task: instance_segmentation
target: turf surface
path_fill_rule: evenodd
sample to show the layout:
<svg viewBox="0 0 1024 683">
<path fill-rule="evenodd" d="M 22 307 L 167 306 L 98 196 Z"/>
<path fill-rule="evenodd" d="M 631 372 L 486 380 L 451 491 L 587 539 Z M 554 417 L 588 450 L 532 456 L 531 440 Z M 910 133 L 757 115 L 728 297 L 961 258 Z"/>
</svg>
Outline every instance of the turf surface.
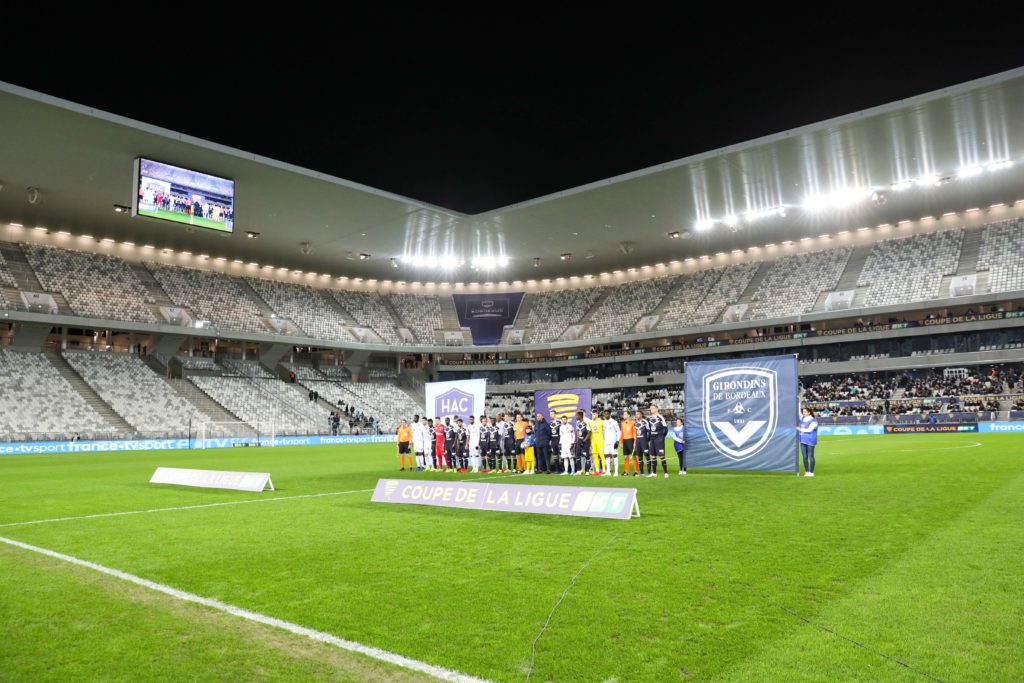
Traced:
<svg viewBox="0 0 1024 683">
<path fill-rule="evenodd" d="M 265 502 L 0 527 L 3 536 L 89 560 L 179 588 L 469 674 L 502 681 L 523 681 L 530 670 L 532 643 L 573 576 L 582 570 L 537 643 L 531 681 L 806 680 L 1019 680 L 1024 677 L 1024 441 L 1019 436 L 966 434 L 830 438 L 822 441 L 816 479 L 751 473 L 693 472 L 687 477 L 627 480 L 638 488 L 642 518 L 620 521 L 371 504 L 369 492 L 273 500 L 307 494 L 364 491 L 398 468 L 390 445 L 218 450 L 63 456 L 13 456 L 0 459 L 0 524 L 107 513 L 258 499 Z M 389 679 L 395 670 L 367 659 L 291 641 L 294 637 L 172 600 L 10 546 L 0 546 L 0 679 Z M 147 485 L 156 465 L 270 472 L 279 491 L 255 494 Z M 532 476 L 503 481 L 581 485 L 582 478 Z M 405 473 L 409 477 L 458 479 L 468 475 Z M 586 479 L 588 485 L 624 485 L 623 479 Z"/>
<path fill-rule="evenodd" d="M 232 232 L 232 229 L 227 227 L 224 222 L 197 216 L 192 217 L 187 214 L 163 209 L 158 209 L 155 211 L 144 210 L 140 208 L 138 213 L 144 216 L 158 218 L 166 220 L 224 232 Z"/>
</svg>

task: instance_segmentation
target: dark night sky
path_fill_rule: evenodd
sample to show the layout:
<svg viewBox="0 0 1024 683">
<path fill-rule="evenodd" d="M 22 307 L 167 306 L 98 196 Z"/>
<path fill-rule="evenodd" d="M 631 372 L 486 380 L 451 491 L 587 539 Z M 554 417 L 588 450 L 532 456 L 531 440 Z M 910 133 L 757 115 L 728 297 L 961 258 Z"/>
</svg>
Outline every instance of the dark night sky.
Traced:
<svg viewBox="0 0 1024 683">
<path fill-rule="evenodd" d="M 1024 65 L 1024 51 L 1010 40 L 956 40 L 965 17 L 931 11 L 927 21 L 900 22 L 873 10 L 779 22 L 778 15 L 751 16 L 735 6 L 718 17 L 657 14 L 626 17 L 610 9 L 510 11 L 484 19 L 449 10 L 394 10 L 390 16 L 346 15 L 343 19 L 318 21 L 307 7 L 303 21 L 266 17 L 270 30 L 211 40 L 201 21 L 195 32 L 138 31 L 123 24 L 105 37 L 85 33 L 59 46 L 64 62 L 60 69 L 38 58 L 38 50 L 5 49 L 0 79 L 102 109 L 457 210 L 475 213 Z"/>
</svg>

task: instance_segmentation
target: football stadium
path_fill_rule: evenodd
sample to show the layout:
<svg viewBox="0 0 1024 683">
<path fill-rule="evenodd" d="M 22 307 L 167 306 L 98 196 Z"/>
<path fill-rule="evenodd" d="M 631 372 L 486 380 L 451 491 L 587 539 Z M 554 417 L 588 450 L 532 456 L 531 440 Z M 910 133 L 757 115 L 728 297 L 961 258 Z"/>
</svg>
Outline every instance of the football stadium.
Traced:
<svg viewBox="0 0 1024 683">
<path fill-rule="evenodd" d="M 0 680 L 707 681 L 1011 681 L 1024 674 L 1024 67 L 479 213 L 457 211 L 15 85 L 0 82 Z"/>
</svg>

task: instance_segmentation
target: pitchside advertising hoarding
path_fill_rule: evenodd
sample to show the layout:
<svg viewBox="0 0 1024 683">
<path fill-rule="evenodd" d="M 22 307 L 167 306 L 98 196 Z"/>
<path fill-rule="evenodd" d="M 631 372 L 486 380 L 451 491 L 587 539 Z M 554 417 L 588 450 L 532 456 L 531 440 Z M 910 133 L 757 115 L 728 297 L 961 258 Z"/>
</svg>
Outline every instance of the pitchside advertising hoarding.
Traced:
<svg viewBox="0 0 1024 683">
<path fill-rule="evenodd" d="M 298 436 L 209 438 L 202 440 L 196 438 L 164 439 L 53 441 L 0 443 L 0 455 L 67 454 L 104 452 L 174 450 L 196 448 L 230 448 L 242 445 L 258 444 L 265 447 L 286 446 L 371 444 L 376 443 L 396 443 L 397 434 L 376 435 Z"/>
<path fill-rule="evenodd" d="M 474 379 L 443 382 L 426 383 L 425 388 L 425 402 L 428 417 L 441 418 L 450 418 L 461 417 L 465 419 L 471 415 L 482 415 L 485 411 L 486 385 L 486 379 Z"/>
<path fill-rule="evenodd" d="M 714 361 L 691 361 L 686 364 L 685 405 L 685 419 L 688 465 L 695 468 L 716 468 L 786 472 L 798 472 L 798 436 L 797 429 L 799 406 L 796 355 Z"/>
<path fill-rule="evenodd" d="M 503 484 L 480 482 L 450 482 L 396 479 L 380 479 L 370 500 L 377 503 L 409 504 L 507 512 L 516 512 L 615 519 L 627 519 L 640 516 L 635 488 L 618 488 Z"/>
<path fill-rule="evenodd" d="M 589 417 L 591 412 L 592 402 L 592 389 L 558 389 L 556 390 L 541 390 L 535 391 L 534 400 L 534 411 L 543 413 L 548 420 L 553 412 L 557 418 L 566 417 L 573 418 L 578 410 L 582 410 Z"/>
</svg>

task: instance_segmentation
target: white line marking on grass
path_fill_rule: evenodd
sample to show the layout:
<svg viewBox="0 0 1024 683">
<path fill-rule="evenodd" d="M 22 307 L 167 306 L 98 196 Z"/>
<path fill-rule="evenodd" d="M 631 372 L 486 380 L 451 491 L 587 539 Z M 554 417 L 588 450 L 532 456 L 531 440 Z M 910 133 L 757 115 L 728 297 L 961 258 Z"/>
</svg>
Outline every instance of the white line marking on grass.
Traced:
<svg viewBox="0 0 1024 683">
<path fill-rule="evenodd" d="M 87 568 L 187 602 L 198 604 L 257 623 L 281 629 L 318 642 L 336 646 L 345 650 L 362 654 L 399 667 L 427 674 L 442 680 L 463 683 L 484 683 L 485 680 L 407 657 L 382 649 L 337 637 L 331 634 L 208 598 L 145 579 L 125 572 L 61 553 L 0 536 L 0 542 L 69 563 Z"/>
<path fill-rule="evenodd" d="M 178 511 L 257 503 L 262 503 L 285 500 L 308 499 L 313 498 L 361 493 L 371 493 L 376 489 L 349 490 L 285 496 L 269 497 L 192 505 L 94 514 L 5 523 L 0 523 L 0 528 L 42 524 L 60 522 L 134 515 L 162 512 Z M 519 476 L 523 476 L 517 473 L 491 477 L 475 478 L 460 480 L 466 482 Z"/>
<path fill-rule="evenodd" d="M 962 449 L 978 447 L 984 445 L 980 442 L 973 442 L 972 444 L 959 446 L 953 446 L 937 448 L 930 448 L 924 447 L 912 449 L 899 449 L 891 452 L 928 452 L 936 450 L 945 450 Z"/>
<path fill-rule="evenodd" d="M 375 489 L 365 489 L 363 490 L 350 490 L 288 496 L 270 497 L 213 503 L 140 510 L 105 513 L 27 521 L 6 523 L 0 524 L 0 528 L 80 520 L 162 512 L 188 510 L 255 503 L 262 503 L 285 500 L 303 499 L 371 492 Z"/>
<path fill-rule="evenodd" d="M 549 613 L 545 622 L 532 643 L 530 664 L 526 674 L 525 683 L 528 683 L 532 675 L 535 663 L 537 643 L 549 625 L 555 612 L 563 601 L 569 591 L 575 584 L 577 579 L 583 572 L 618 536 L 620 532 L 616 532 L 612 537 L 591 556 L 572 578 Z"/>
</svg>

